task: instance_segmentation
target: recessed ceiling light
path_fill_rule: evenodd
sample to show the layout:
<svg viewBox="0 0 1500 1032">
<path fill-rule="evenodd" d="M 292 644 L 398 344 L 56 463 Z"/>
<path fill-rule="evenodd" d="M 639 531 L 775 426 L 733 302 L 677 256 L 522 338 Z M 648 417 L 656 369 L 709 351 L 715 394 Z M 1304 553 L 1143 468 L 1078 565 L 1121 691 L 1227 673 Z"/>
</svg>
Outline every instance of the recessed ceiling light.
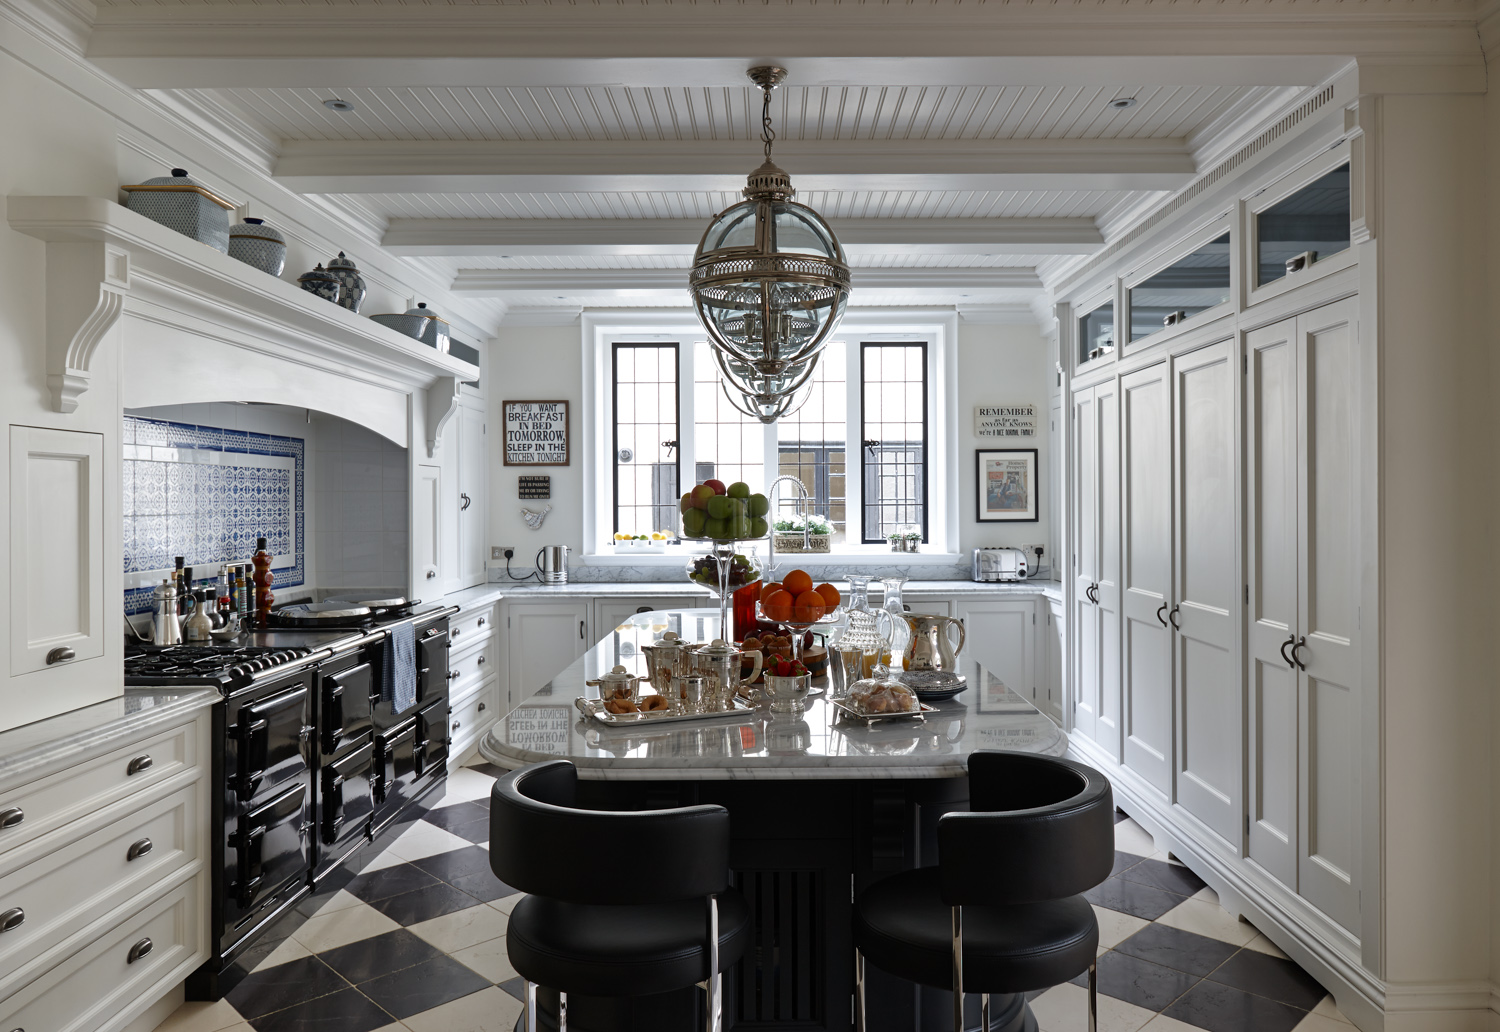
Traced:
<svg viewBox="0 0 1500 1032">
<path fill-rule="evenodd" d="M 1108 105 L 1112 108 L 1121 110 L 1134 107 L 1137 103 L 1137 99 L 1133 97 L 1123 97 L 1112 100 Z"/>
<path fill-rule="evenodd" d="M 335 98 L 322 100 L 323 105 L 330 110 L 341 112 L 349 112 L 354 110 L 355 105 L 351 102 L 346 100 Z"/>
</svg>

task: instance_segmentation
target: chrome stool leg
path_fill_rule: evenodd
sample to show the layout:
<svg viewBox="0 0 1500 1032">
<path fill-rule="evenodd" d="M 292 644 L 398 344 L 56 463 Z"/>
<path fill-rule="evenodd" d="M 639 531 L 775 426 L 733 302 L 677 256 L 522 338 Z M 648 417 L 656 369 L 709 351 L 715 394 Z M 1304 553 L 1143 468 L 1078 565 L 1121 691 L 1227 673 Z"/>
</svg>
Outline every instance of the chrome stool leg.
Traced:
<svg viewBox="0 0 1500 1032">
<path fill-rule="evenodd" d="M 953 906 L 952 911 L 952 987 L 954 1026 L 954 1032 L 965 1032 L 962 953 L 962 929 L 961 906 Z"/>
<path fill-rule="evenodd" d="M 865 1032 L 866 1026 L 865 977 L 865 961 L 860 950 L 856 947 L 855 954 L 855 996 L 854 1000 L 855 1012 L 855 1032 Z"/>
<path fill-rule="evenodd" d="M 984 992 L 981 996 L 981 1032 L 990 1032 L 990 994 Z"/>
<path fill-rule="evenodd" d="M 567 1032 L 567 993 L 560 991 L 558 995 L 559 1000 L 558 1007 L 558 1032 Z"/>
<path fill-rule="evenodd" d="M 722 1032 L 722 976 L 720 971 L 719 944 L 719 918 L 716 895 L 710 894 L 708 898 L 708 933 L 709 975 L 707 983 L 708 1009 L 706 1027 L 708 1032 Z"/>
<path fill-rule="evenodd" d="M 536 1007 L 537 985 L 526 979 L 525 984 L 525 1026 L 526 1032 L 537 1032 L 537 1018 Z"/>
<path fill-rule="evenodd" d="M 1088 1021 L 1088 1032 L 1097 1032 L 1097 962 L 1090 964 L 1088 975 L 1088 1002 L 1089 1006 Z"/>
</svg>

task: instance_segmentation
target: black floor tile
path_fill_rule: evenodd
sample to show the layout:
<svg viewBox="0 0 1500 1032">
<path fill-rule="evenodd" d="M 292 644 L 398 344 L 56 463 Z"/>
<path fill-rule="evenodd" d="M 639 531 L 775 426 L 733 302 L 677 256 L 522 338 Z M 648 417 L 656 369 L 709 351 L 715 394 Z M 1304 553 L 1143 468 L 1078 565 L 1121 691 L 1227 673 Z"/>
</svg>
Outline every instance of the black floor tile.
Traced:
<svg viewBox="0 0 1500 1032">
<path fill-rule="evenodd" d="M 423 888 L 373 902 L 369 905 L 402 925 L 406 926 L 474 906 L 476 902 L 476 897 L 444 883 L 436 882 Z"/>
<path fill-rule="evenodd" d="M 1127 819 L 1128 819 L 1128 814 L 1118 809 L 1115 809 L 1113 815 L 1115 825 Z"/>
<path fill-rule="evenodd" d="M 440 881 L 435 875 L 409 863 L 399 863 L 357 877 L 348 884 L 347 891 L 362 900 L 371 903 L 436 884 Z"/>
<path fill-rule="evenodd" d="M 488 851 L 478 846 L 474 845 L 413 861 L 413 864 L 434 877 L 451 884 L 456 884 L 455 879 L 481 874 L 490 874 L 491 869 Z"/>
<path fill-rule="evenodd" d="M 488 843 L 490 836 L 490 823 L 488 817 L 462 824 L 448 829 L 452 834 L 474 843 Z"/>
<path fill-rule="evenodd" d="M 501 777 L 511 772 L 488 763 L 481 763 L 473 765 L 468 768 L 495 778 Z"/>
<path fill-rule="evenodd" d="M 1150 885 L 1171 892 L 1189 897 L 1204 888 L 1206 883 L 1186 867 L 1157 860 L 1145 859 L 1131 867 L 1123 876 L 1128 880 Z"/>
<path fill-rule="evenodd" d="M 1314 1008 L 1327 993 L 1325 989 L 1294 962 L 1248 949 L 1242 949 L 1209 976 L 1213 981 L 1306 1010 Z"/>
<path fill-rule="evenodd" d="M 1162 1012 L 1169 1017 L 1216 1032 L 1290 1032 L 1307 1014 L 1303 1010 L 1204 979 Z"/>
<path fill-rule="evenodd" d="M 453 880 L 451 885 L 485 902 L 489 902 L 516 894 L 518 890 L 500 881 L 492 872 L 485 871 Z"/>
<path fill-rule="evenodd" d="M 450 831 L 456 826 L 483 819 L 488 820 L 488 808 L 471 801 L 464 801 L 428 811 L 423 819 L 428 823 Z"/>
<path fill-rule="evenodd" d="M 1160 1011 L 1186 992 L 1201 980 L 1198 976 L 1110 950 L 1099 958 L 1097 964 L 1098 992 L 1153 1011 Z M 1087 986 L 1087 972 L 1072 980 L 1076 985 Z"/>
<path fill-rule="evenodd" d="M 225 997 L 241 1015 L 249 1019 L 284 1009 L 349 988 L 349 983 L 316 957 L 312 955 L 249 974 Z"/>
<path fill-rule="evenodd" d="M 1138 855 L 1116 850 L 1114 854 L 1114 863 L 1111 873 L 1111 877 L 1117 877 L 1127 870 L 1141 863 L 1145 858 Z"/>
<path fill-rule="evenodd" d="M 368 1032 L 392 1024 L 392 1016 L 353 987 L 345 990 L 249 1020 L 250 1025 L 258 1032 Z"/>
<path fill-rule="evenodd" d="M 1236 953 L 1240 949 L 1231 944 L 1165 925 L 1153 923 L 1132 935 L 1113 948 L 1118 951 L 1145 960 L 1199 976 L 1207 976 Z"/>
<path fill-rule="evenodd" d="M 1130 914 L 1144 919 L 1153 921 L 1178 905 L 1187 897 L 1119 877 L 1112 877 L 1084 894 L 1086 899 L 1098 906 Z"/>
<path fill-rule="evenodd" d="M 409 1017 L 489 987 L 489 981 L 450 957 L 442 956 L 417 966 L 398 971 L 362 984 L 360 990 L 397 1018 Z"/>
<path fill-rule="evenodd" d="M 319 959 L 348 981 L 357 984 L 432 960 L 445 954 L 410 932 L 402 929 L 355 942 L 318 954 Z"/>
<path fill-rule="evenodd" d="M 501 983 L 497 986 L 524 1004 L 525 998 L 524 979 L 518 976 Z"/>
</svg>

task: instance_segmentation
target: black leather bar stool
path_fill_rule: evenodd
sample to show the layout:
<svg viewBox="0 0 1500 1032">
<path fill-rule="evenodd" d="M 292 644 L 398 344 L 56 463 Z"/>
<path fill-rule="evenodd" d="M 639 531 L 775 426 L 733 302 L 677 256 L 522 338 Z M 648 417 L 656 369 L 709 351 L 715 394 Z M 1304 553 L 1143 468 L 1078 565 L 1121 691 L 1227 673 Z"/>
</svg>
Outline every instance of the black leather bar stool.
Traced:
<svg viewBox="0 0 1500 1032">
<path fill-rule="evenodd" d="M 516 904 L 508 923 L 507 950 L 511 963 L 526 982 L 526 1031 L 537 1032 L 537 984 L 558 991 L 558 1032 L 566 1032 L 568 993 L 592 997 L 641 997 L 707 984 L 707 1030 L 717 1032 L 722 1028 L 722 971 L 742 956 L 748 939 L 749 909 L 742 895 L 729 885 L 729 813 L 717 804 L 638 812 L 597 811 L 576 808 L 577 771 L 571 762 L 559 760 L 530 765 L 499 779 L 492 790 L 490 867 L 500 880 L 530 895 Z"/>
<path fill-rule="evenodd" d="M 964 1031 L 964 992 L 980 992 L 983 1032 L 990 1032 L 990 994 L 1030 992 L 1060 984 L 1089 971 L 1089 1032 L 1097 1027 L 1096 979 L 1097 921 L 1090 904 L 1079 894 L 1107 879 L 1114 863 L 1112 788 L 1102 773 L 1073 761 L 1021 753 L 992 751 L 972 753 L 969 761 L 970 811 L 945 814 L 938 822 L 939 865 L 903 872 L 871 885 L 857 900 L 854 922 L 857 1032 L 865 1032 L 864 961 L 923 985 L 952 988 L 955 1032 Z"/>
</svg>

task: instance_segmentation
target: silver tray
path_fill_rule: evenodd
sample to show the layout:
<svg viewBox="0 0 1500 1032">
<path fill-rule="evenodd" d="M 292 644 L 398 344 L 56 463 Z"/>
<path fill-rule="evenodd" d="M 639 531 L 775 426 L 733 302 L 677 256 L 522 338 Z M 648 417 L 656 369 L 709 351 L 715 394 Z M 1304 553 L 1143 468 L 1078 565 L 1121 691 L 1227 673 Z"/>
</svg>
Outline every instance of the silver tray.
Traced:
<svg viewBox="0 0 1500 1032">
<path fill-rule="evenodd" d="M 693 721 L 727 720 L 754 716 L 755 708 L 737 696 L 732 699 L 732 709 L 707 713 L 677 714 L 661 711 L 615 714 L 604 709 L 602 700 L 596 699 L 575 698 L 575 706 L 583 715 L 609 727 L 623 727 L 638 728 L 648 725 Z"/>
<path fill-rule="evenodd" d="M 876 723 L 894 720 L 906 720 L 925 721 L 926 714 L 934 712 L 936 708 L 919 701 L 918 710 L 902 712 L 870 714 L 860 713 L 841 700 L 829 698 L 829 703 L 836 711 L 838 716 L 857 721 L 863 721 L 869 728 Z"/>
</svg>

